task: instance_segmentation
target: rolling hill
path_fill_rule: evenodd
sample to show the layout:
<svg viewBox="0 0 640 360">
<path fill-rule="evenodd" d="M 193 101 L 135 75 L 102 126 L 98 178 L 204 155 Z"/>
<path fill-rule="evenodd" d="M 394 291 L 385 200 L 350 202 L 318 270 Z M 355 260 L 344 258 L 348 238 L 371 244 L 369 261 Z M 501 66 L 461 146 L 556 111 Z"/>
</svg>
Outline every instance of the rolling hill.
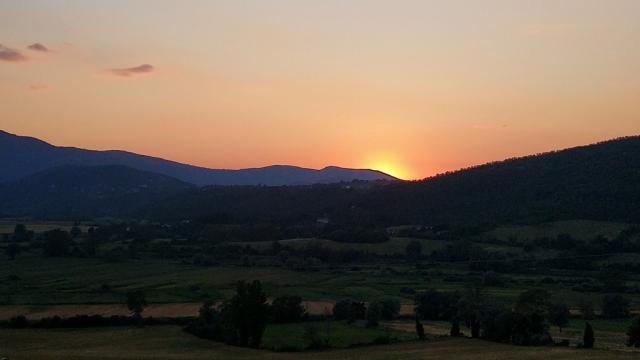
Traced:
<svg viewBox="0 0 640 360">
<path fill-rule="evenodd" d="M 313 221 L 319 217 L 328 217 L 334 222 L 373 226 L 409 224 L 439 224 L 443 223 L 480 224 L 518 223 L 571 219 L 613 220 L 640 223 L 640 137 L 628 137 L 591 145 L 486 164 L 413 182 L 370 183 L 365 186 L 321 185 L 289 188 L 209 187 L 197 191 L 188 191 L 147 209 L 145 216 L 163 219 L 193 218 L 274 221 Z"/>
<path fill-rule="evenodd" d="M 61 218 L 79 218 L 124 215 L 132 210 L 161 199 L 169 195 L 188 190 L 192 185 L 167 176 L 137 170 L 123 166 L 97 166 L 93 167 L 63 166 L 42 171 L 13 182 L 0 184 L 0 212 L 17 216 L 54 217 Z"/>
<path fill-rule="evenodd" d="M 65 165 L 86 166 L 120 165 L 144 171 L 152 172 L 172 177 L 198 186 L 211 185 L 265 185 L 269 186 L 298 185 L 321 183 L 331 183 L 356 180 L 396 180 L 391 176 L 378 171 L 364 169 L 350 169 L 331 166 L 319 170 L 283 165 L 277 165 L 260 168 L 233 170 L 211 169 L 184 164 L 167 160 L 118 150 L 104 151 L 89 150 L 71 147 L 58 147 L 35 138 L 14 135 L 0 130 L 0 169 L 0 182 L 13 181 L 44 170 Z"/>
</svg>

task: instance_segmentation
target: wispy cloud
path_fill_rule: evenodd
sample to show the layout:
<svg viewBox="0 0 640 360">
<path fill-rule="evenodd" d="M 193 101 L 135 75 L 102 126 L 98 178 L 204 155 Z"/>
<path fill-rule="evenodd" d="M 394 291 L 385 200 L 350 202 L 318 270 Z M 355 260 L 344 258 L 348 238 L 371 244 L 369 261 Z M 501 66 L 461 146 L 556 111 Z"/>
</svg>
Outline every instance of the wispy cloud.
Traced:
<svg viewBox="0 0 640 360">
<path fill-rule="evenodd" d="M 35 92 L 45 91 L 50 90 L 50 86 L 49 86 L 45 84 L 31 84 L 33 85 L 29 85 L 29 90 Z"/>
<path fill-rule="evenodd" d="M 40 43 L 34 43 L 26 47 L 30 50 L 41 52 L 50 52 L 51 50 L 42 44 Z"/>
<path fill-rule="evenodd" d="M 0 44 L 0 61 L 12 62 L 17 63 L 26 62 L 30 59 L 27 57 L 17 50 L 6 47 Z"/>
<path fill-rule="evenodd" d="M 146 74 L 152 73 L 155 69 L 152 65 L 148 64 L 143 64 L 138 66 L 126 68 L 120 68 L 110 69 L 109 72 L 114 75 L 122 77 L 129 77 Z"/>
</svg>

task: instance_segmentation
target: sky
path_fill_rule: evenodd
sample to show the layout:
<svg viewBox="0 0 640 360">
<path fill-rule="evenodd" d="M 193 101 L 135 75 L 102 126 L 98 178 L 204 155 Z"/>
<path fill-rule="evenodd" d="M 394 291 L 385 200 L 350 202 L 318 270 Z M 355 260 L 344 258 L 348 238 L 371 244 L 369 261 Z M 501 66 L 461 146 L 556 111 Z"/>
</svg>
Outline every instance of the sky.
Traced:
<svg viewBox="0 0 640 360">
<path fill-rule="evenodd" d="M 330 165 L 378 169 L 409 180 L 483 163 L 640 133 L 640 1 L 632 0 L 520 0 L 441 0 L 240 0 L 218 1 L 155 0 L 65 1 L 0 0 L 0 130 L 37 137 L 54 144 L 95 149 L 121 149 L 212 168 L 242 168 L 281 164 L 318 168 Z"/>
</svg>

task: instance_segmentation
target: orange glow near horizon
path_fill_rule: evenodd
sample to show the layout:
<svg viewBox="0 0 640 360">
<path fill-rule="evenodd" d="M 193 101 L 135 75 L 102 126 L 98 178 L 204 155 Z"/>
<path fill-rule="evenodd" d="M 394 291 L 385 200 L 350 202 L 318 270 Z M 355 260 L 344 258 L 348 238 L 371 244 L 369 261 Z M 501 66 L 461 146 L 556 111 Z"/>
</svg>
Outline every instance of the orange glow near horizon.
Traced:
<svg viewBox="0 0 640 360">
<path fill-rule="evenodd" d="M 296 1 L 292 0 L 239 1 L 233 0 L 190 1 L 158 0 L 58 3 L 27 1 L 0 2 L 0 130 L 36 137 L 57 145 L 103 150 L 119 149 L 212 168 L 243 168 L 282 164 L 319 168 L 331 165 L 353 168 L 373 168 L 404 179 L 416 179 L 481 163 L 591 143 L 620 136 L 640 134 L 640 45 L 639 1 L 542 0 L 534 2 L 481 1 L 365 0 Z"/>
</svg>

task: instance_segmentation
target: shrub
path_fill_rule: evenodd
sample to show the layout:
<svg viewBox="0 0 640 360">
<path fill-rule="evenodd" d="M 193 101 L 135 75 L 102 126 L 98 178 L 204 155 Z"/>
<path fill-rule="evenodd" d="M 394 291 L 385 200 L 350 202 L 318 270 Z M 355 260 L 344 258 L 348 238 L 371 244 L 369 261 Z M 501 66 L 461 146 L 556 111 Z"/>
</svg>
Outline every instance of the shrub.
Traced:
<svg viewBox="0 0 640 360">
<path fill-rule="evenodd" d="M 381 315 L 382 319 L 388 320 L 392 320 L 398 317 L 400 312 L 401 304 L 399 299 L 392 297 L 386 297 L 377 301 L 381 306 Z"/>
<path fill-rule="evenodd" d="M 15 329 L 21 328 L 25 328 L 29 326 L 29 322 L 25 316 L 23 315 L 20 315 L 10 318 L 8 325 L 11 328 L 17 328 Z"/>
<path fill-rule="evenodd" d="M 302 298 L 298 296 L 282 296 L 274 299 L 271 306 L 271 310 L 273 321 L 276 323 L 288 323 L 297 322 L 301 320 L 305 314 L 305 310 L 302 304 Z"/>
<path fill-rule="evenodd" d="M 640 348 L 640 317 L 636 317 L 630 326 L 627 331 L 627 346 L 632 347 Z"/>
<path fill-rule="evenodd" d="M 607 294 L 603 296 L 601 308 L 603 316 L 610 319 L 625 318 L 629 316 L 629 300 L 625 298 L 619 294 Z"/>
<path fill-rule="evenodd" d="M 459 295 L 440 292 L 434 289 L 430 289 L 415 295 L 416 314 L 422 319 L 433 320 L 450 320 L 455 311 L 455 305 L 459 299 Z"/>
<path fill-rule="evenodd" d="M 377 327 L 382 316 L 382 304 L 379 302 L 374 302 L 370 304 L 366 311 L 367 328 L 368 327 Z"/>
</svg>

